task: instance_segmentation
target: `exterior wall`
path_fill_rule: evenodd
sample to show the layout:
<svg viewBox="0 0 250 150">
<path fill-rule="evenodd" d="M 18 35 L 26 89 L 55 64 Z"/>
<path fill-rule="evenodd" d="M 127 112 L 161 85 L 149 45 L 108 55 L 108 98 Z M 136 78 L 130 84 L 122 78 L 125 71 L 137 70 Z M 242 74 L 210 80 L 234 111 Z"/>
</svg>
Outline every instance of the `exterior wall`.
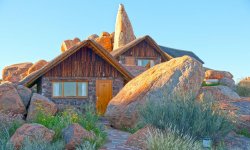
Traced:
<svg viewBox="0 0 250 150">
<path fill-rule="evenodd" d="M 124 64 L 125 65 L 130 65 L 125 63 L 125 57 L 134 57 L 135 59 L 135 64 L 137 63 L 137 59 L 142 58 L 147 59 L 147 58 L 155 60 L 155 64 L 159 64 L 160 63 L 164 60 L 159 52 L 149 44 L 145 41 L 144 41 L 140 43 L 128 50 L 124 53 L 120 55 L 118 59 L 120 63 Z"/>
<path fill-rule="evenodd" d="M 79 107 L 89 102 L 96 103 L 96 80 L 111 80 L 113 81 L 112 86 L 113 84 L 113 97 L 123 88 L 124 84 L 124 80 L 121 78 L 104 77 L 102 78 L 89 77 L 79 78 L 75 78 L 78 80 L 84 80 L 88 81 L 88 97 L 86 98 L 75 98 L 71 99 L 65 98 L 53 98 L 52 95 L 52 83 L 55 78 L 49 77 L 43 77 L 42 80 L 42 90 L 40 94 L 47 97 L 57 104 L 60 105 L 72 105 L 78 107 Z M 70 78 L 64 78 L 60 77 L 62 78 L 56 78 L 56 81 L 60 81 L 60 80 L 64 81 Z"/>
</svg>

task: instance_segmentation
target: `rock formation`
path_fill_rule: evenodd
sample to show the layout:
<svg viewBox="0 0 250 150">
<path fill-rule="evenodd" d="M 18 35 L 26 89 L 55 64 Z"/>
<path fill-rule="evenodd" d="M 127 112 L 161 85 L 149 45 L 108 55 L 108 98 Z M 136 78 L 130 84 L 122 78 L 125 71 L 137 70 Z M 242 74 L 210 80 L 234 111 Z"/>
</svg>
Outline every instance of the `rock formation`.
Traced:
<svg viewBox="0 0 250 150">
<path fill-rule="evenodd" d="M 61 52 L 64 52 L 69 49 L 81 42 L 79 38 L 75 38 L 72 40 L 67 40 L 63 41 L 62 45 L 61 46 Z"/>
<path fill-rule="evenodd" d="M 32 93 L 31 89 L 28 88 L 24 86 L 20 85 L 19 85 L 16 87 L 19 95 L 25 107 L 27 108 L 29 103 L 31 99 Z"/>
<path fill-rule="evenodd" d="M 11 138 L 9 142 L 11 144 L 17 149 L 19 149 L 22 145 L 24 141 L 24 140 L 37 141 L 38 143 L 43 141 L 47 141 L 48 142 L 52 141 L 53 137 L 55 133 L 54 131 L 48 129 L 42 125 L 33 123 L 34 124 L 25 124 L 18 128 L 14 134 Z"/>
<path fill-rule="evenodd" d="M 8 82 L 6 82 L 0 85 L 0 111 L 4 113 L 21 114 L 23 115 L 26 114 L 26 109 L 22 101 L 20 96 L 19 96 L 18 92 L 12 83 Z"/>
<path fill-rule="evenodd" d="M 57 112 L 57 108 L 56 104 L 52 102 L 52 101 L 45 97 L 41 95 L 34 93 L 31 99 L 30 105 L 28 111 L 27 120 L 31 120 L 35 118 L 38 113 L 41 112 L 48 115 L 53 115 Z"/>
<path fill-rule="evenodd" d="M 66 144 L 66 149 L 72 150 L 70 149 L 76 149 L 78 145 L 80 145 L 84 140 L 89 139 L 93 139 L 95 135 L 92 133 L 88 131 L 81 126 L 77 123 L 75 123 L 71 125 L 64 129 L 62 133 L 63 135 L 64 140 Z"/>
<path fill-rule="evenodd" d="M 40 60 L 34 64 L 30 67 L 28 71 L 28 75 L 31 74 L 31 73 L 36 71 L 40 69 L 47 64 L 49 63 L 45 60 Z"/>
<path fill-rule="evenodd" d="M 98 43 L 105 49 L 109 52 L 111 52 L 113 48 L 112 38 L 110 34 L 107 32 L 102 32 L 100 36 L 94 39 L 97 43 Z"/>
<path fill-rule="evenodd" d="M 146 100 L 153 101 L 164 101 L 172 97 L 180 94 L 196 96 L 200 89 L 202 82 L 204 78 L 204 70 L 201 63 L 194 59 L 188 56 L 176 58 L 164 63 L 159 64 L 151 68 L 133 79 L 128 83 L 124 87 L 109 103 L 105 115 L 114 127 L 118 128 L 127 127 L 133 127 L 137 123 L 138 119 L 137 111 L 140 106 L 145 103 Z"/>
<path fill-rule="evenodd" d="M 27 76 L 28 70 L 33 64 L 29 62 L 27 63 L 22 63 L 16 64 L 9 66 L 5 67 L 2 72 L 2 77 L 3 81 L 9 81 L 13 83 L 16 83 L 22 79 Z"/>
<path fill-rule="evenodd" d="M 240 96 L 235 92 L 233 90 L 226 86 L 218 85 L 220 86 L 206 86 L 202 87 L 197 97 L 197 99 L 202 101 L 206 99 L 207 98 L 211 98 L 215 100 L 216 101 L 220 101 L 225 100 L 227 101 L 240 99 Z"/>
<path fill-rule="evenodd" d="M 115 29 L 114 41 L 113 50 L 117 49 L 117 48 L 121 47 L 134 40 L 135 40 L 135 37 L 132 26 L 129 19 L 124 7 L 122 4 L 120 4 L 119 9 L 117 15 Z"/>
</svg>

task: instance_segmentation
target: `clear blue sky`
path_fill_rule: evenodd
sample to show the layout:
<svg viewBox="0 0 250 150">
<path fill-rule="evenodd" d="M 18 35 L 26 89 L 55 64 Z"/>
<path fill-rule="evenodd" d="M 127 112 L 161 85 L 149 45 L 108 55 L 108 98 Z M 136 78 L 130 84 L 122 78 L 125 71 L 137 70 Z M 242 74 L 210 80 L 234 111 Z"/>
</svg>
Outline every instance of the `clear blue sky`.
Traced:
<svg viewBox="0 0 250 150">
<path fill-rule="evenodd" d="M 250 0 L 209 0 L 205 1 L 199 0 L 157 0 L 149 0 L 139 1 L 131 0 L 125 1 L 107 0 L 103 1 L 97 0 L 88 1 L 84 0 L 24 0 L 0 0 L 0 71 L 4 66 L 22 62 L 35 62 L 40 59 L 50 60 L 60 54 L 60 47 L 63 40 L 70 39 L 78 37 L 82 40 L 94 33 L 98 34 L 103 31 L 113 32 L 114 30 L 116 15 L 119 3 L 123 3 L 132 23 L 136 36 L 149 35 L 155 39 L 157 43 L 162 45 L 186 50 L 190 50 L 196 53 L 200 58 L 204 60 L 206 67 L 223 70 L 228 70 L 234 74 L 236 80 L 246 76 L 250 76 Z"/>
</svg>

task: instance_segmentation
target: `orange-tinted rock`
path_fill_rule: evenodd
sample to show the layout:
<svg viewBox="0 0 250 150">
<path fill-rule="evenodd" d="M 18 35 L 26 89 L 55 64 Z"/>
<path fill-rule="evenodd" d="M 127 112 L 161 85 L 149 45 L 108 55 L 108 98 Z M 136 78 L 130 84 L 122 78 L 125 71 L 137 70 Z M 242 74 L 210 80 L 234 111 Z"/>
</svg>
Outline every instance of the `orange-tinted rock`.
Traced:
<svg viewBox="0 0 250 150">
<path fill-rule="evenodd" d="M 94 134 L 84 129 L 83 127 L 76 123 L 73 124 L 64 129 L 62 133 L 63 135 L 64 140 L 66 144 L 66 149 L 69 150 L 73 150 L 86 139 L 92 139 L 96 136 Z"/>
<path fill-rule="evenodd" d="M 25 124 L 18 128 L 14 134 L 11 138 L 9 142 L 11 145 L 12 143 L 14 147 L 18 149 L 21 147 L 24 141 L 25 140 L 36 141 L 38 142 L 42 140 L 45 141 L 49 142 L 52 141 L 54 134 L 55 134 L 54 131 L 48 129 L 42 125 L 33 123 L 34 124 Z"/>
<path fill-rule="evenodd" d="M 124 87 L 109 103 L 105 115 L 112 125 L 117 128 L 128 127 L 133 127 L 138 121 L 138 115 L 137 113 L 140 106 L 145 103 L 146 100 L 153 101 L 164 101 L 170 98 L 180 94 L 188 96 L 196 96 L 200 89 L 202 82 L 204 78 L 204 70 L 201 63 L 194 59 L 188 56 L 181 57 L 175 58 L 167 62 L 159 64 L 149 69 L 143 73 L 133 79 L 128 83 Z"/>
<path fill-rule="evenodd" d="M 100 44 L 103 48 L 110 52 L 110 50 L 111 52 L 113 48 L 112 41 L 110 36 L 111 35 L 106 32 L 103 32 L 100 37 L 96 38 L 95 39 L 96 42 Z"/>
<path fill-rule="evenodd" d="M 152 131 L 154 130 L 154 128 L 149 126 L 147 126 L 139 130 L 135 133 L 129 136 L 128 140 L 125 143 L 125 145 L 136 148 L 142 150 L 147 150 L 147 139 Z"/>
<path fill-rule="evenodd" d="M 205 79 L 217 79 L 228 78 L 232 79 L 233 77 L 233 75 L 229 72 L 225 71 L 211 70 L 206 70 L 205 75 Z"/>
<path fill-rule="evenodd" d="M 248 87 L 250 88 L 250 77 L 248 77 L 243 79 L 239 82 L 240 87 L 241 86 Z"/>
<path fill-rule="evenodd" d="M 34 93 L 31 99 L 30 105 L 28 111 L 27 120 L 32 120 L 36 117 L 39 112 L 42 112 L 44 114 L 51 115 L 55 115 L 56 111 L 57 113 L 57 108 L 56 104 L 52 102 L 52 101 L 45 97 L 41 95 Z"/>
<path fill-rule="evenodd" d="M 80 39 L 79 38 L 75 38 L 72 40 L 67 40 L 63 41 L 63 42 L 61 46 L 61 52 L 64 52 L 69 49 L 76 45 L 80 42 Z"/>
<path fill-rule="evenodd" d="M 123 5 L 121 4 L 120 3 L 119 9 L 117 15 L 115 29 L 114 43 L 113 48 L 114 50 L 123 46 L 136 39 L 134 33 L 133 29 L 127 14 Z"/>
<path fill-rule="evenodd" d="M 2 77 L 3 81 L 9 81 L 15 83 L 19 82 L 22 79 L 27 76 L 27 73 L 28 69 L 34 64 L 27 62 L 29 63 L 24 63 L 16 64 L 9 66 L 5 67 L 2 72 Z"/>
<path fill-rule="evenodd" d="M 29 68 L 28 73 L 28 74 L 32 74 L 31 73 L 36 71 L 42 68 L 43 67 L 47 64 L 48 64 L 48 62 L 44 60 L 40 60 L 34 64 Z"/>
<path fill-rule="evenodd" d="M 12 83 L 8 82 L 4 82 L 4 83 L 0 85 L 0 111 L 4 113 L 21 114 L 26 114 L 26 109 L 18 93 L 18 92 Z"/>
</svg>

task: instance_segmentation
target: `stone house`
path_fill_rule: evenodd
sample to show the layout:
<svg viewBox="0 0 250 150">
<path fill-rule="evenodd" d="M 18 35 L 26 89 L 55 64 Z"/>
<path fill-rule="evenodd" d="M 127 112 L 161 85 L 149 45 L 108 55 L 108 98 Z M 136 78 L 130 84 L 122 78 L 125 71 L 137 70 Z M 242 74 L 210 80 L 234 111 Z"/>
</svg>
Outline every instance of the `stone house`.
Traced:
<svg viewBox="0 0 250 150">
<path fill-rule="evenodd" d="M 60 55 L 51 61 L 45 66 L 41 69 L 33 73 L 19 83 L 30 88 L 35 86 L 37 90 L 37 93 L 47 97 L 57 104 L 70 105 L 78 106 L 90 102 L 95 103 L 97 111 L 102 114 L 105 112 L 107 105 L 113 96 L 115 96 L 126 83 L 134 77 L 120 64 L 103 48 L 98 44 L 91 40 L 86 40 L 73 47 Z"/>
</svg>

